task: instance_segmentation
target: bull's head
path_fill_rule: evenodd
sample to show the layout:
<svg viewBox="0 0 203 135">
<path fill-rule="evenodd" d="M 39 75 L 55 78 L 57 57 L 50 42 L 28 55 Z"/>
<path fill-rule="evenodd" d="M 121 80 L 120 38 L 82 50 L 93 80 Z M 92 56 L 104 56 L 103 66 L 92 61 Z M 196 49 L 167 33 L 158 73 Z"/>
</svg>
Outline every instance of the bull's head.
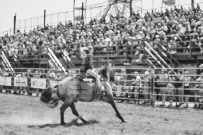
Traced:
<svg viewBox="0 0 203 135">
<path fill-rule="evenodd" d="M 58 104 L 58 99 L 55 97 L 54 99 L 52 88 L 47 88 L 42 94 L 40 98 L 40 100 L 44 103 L 50 108 L 55 108 Z"/>
<path fill-rule="evenodd" d="M 51 88 L 48 88 L 41 94 L 40 99 L 43 103 L 49 103 L 52 99 L 52 92 Z"/>
</svg>

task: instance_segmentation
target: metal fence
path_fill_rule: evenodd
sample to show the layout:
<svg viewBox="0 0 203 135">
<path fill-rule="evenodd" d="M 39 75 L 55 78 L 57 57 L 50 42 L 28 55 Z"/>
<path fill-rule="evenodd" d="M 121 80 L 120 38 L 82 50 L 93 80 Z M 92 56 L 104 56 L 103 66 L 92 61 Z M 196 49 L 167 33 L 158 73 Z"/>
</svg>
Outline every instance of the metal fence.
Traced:
<svg viewBox="0 0 203 135">
<path fill-rule="evenodd" d="M 202 74 L 198 74 L 202 72 L 202 69 L 191 68 L 187 68 L 167 69 L 166 70 L 160 69 L 155 69 L 151 70 L 147 69 L 139 69 L 133 68 L 135 69 L 125 69 L 124 73 L 128 74 L 123 75 L 125 79 L 117 81 L 117 85 L 114 91 L 114 95 L 119 101 L 136 102 L 139 104 L 149 104 L 153 106 L 163 106 L 167 107 L 172 106 L 179 106 L 184 103 L 188 106 L 192 107 L 193 106 L 200 103 L 203 103 L 203 92 L 202 88 L 203 80 Z M 119 81 L 124 82 L 122 86 L 119 86 Z M 134 74 L 131 73 L 134 72 Z"/>
<path fill-rule="evenodd" d="M 67 23 L 69 22 L 67 21 L 71 21 L 73 24 L 77 22 L 80 22 L 79 18 L 81 17 L 81 11 L 76 9 L 74 10 L 63 12 L 61 12 L 49 14 L 45 16 L 45 25 L 54 26 L 55 26 L 60 23 L 64 24 Z M 32 30 L 38 26 L 44 27 L 44 16 L 39 16 L 37 17 L 20 20 L 17 20 L 16 23 L 16 30 L 25 31 L 23 30 L 27 31 Z M 94 18 L 98 18 L 102 16 L 103 9 L 109 5 L 101 5 L 103 6 L 92 7 L 90 6 L 86 8 L 84 15 L 84 22 L 87 23 L 92 19 Z"/>
<path fill-rule="evenodd" d="M 140 68 L 132 67 L 117 67 L 114 69 L 115 73 L 115 81 L 110 80 L 112 87 L 114 97 L 116 101 L 133 103 L 149 105 L 154 106 L 163 106 L 168 107 L 175 106 L 179 106 L 184 103 L 189 107 L 197 106 L 202 105 L 203 101 L 203 68 L 188 68 L 166 69 L 167 70 L 159 69 Z M 13 93 L 27 95 L 40 96 L 43 91 L 49 86 L 53 86 L 59 82 L 55 78 L 59 79 L 65 75 L 63 72 L 55 70 L 45 69 L 17 69 L 15 74 L 5 74 L 0 77 L 1 92 L 6 93 Z M 68 76 L 72 76 L 73 77 L 80 73 L 79 69 L 74 69 L 69 71 L 69 74 L 65 74 Z"/>
<path fill-rule="evenodd" d="M 57 79 L 64 78 L 62 77 L 69 76 L 73 76 L 77 73 L 78 73 L 77 69 L 69 70 L 69 72 L 64 72 L 57 70 L 41 68 L 36 69 L 34 68 L 28 68 L 30 69 L 25 68 L 21 68 L 17 69 L 15 67 L 15 72 L 9 72 L 9 70 L 5 69 L 4 68 L 1 72 L 0 79 L 0 84 L 1 88 L 0 92 L 5 93 L 10 93 L 26 95 L 35 96 L 40 96 L 40 95 L 45 89 L 51 85 L 52 86 L 58 83 Z"/>
</svg>

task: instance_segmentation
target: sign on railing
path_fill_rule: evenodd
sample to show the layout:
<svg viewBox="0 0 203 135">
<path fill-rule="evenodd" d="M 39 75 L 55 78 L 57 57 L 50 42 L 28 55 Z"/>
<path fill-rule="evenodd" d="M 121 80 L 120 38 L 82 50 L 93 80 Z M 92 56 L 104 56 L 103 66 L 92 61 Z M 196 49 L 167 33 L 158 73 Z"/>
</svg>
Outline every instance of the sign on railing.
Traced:
<svg viewBox="0 0 203 135">
<path fill-rule="evenodd" d="M 0 77 L 0 85 L 3 86 L 12 86 L 11 83 L 11 77 Z"/>
<path fill-rule="evenodd" d="M 31 78 L 31 87 L 33 88 L 46 89 L 46 79 L 36 78 Z"/>
<path fill-rule="evenodd" d="M 25 77 L 15 77 L 14 80 L 14 86 L 25 87 L 29 86 L 28 85 L 28 83 L 27 80 L 29 80 Z"/>
</svg>

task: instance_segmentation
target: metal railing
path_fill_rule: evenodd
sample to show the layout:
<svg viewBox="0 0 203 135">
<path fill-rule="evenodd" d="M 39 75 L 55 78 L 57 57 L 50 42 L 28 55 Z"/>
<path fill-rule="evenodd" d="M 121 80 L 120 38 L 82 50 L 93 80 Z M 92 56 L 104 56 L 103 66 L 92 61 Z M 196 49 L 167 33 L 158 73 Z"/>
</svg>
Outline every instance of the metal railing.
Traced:
<svg viewBox="0 0 203 135">
<path fill-rule="evenodd" d="M 197 74 L 197 69 L 203 71 L 203 68 L 179 68 L 173 69 L 183 73 L 181 74 L 172 74 L 169 69 L 164 70 L 162 69 L 136 68 L 134 67 L 129 68 L 121 67 L 115 67 L 115 80 L 114 82 L 110 80 L 113 90 L 113 94 L 116 101 L 123 102 L 134 102 L 140 104 L 147 104 L 152 106 L 159 105 L 164 103 L 168 107 L 170 104 L 174 106 L 175 104 L 180 105 L 183 103 L 187 104 L 189 107 L 193 107 L 195 105 L 203 103 L 203 74 Z M 52 75 L 55 72 L 58 78 L 60 78 L 65 75 L 63 72 L 55 70 L 43 69 L 18 69 L 19 72 L 15 72 L 19 75 L 3 76 L 0 77 L 0 84 L 3 89 L 1 89 L 1 92 L 15 93 L 16 91 L 20 94 L 31 93 L 31 95 L 40 95 L 43 90 L 50 86 L 58 83 Z M 73 77 L 79 73 L 79 69 L 73 69 L 69 71 L 69 76 Z M 19 76 L 20 73 L 23 76 Z M 188 75 L 188 71 L 190 72 Z"/>
</svg>

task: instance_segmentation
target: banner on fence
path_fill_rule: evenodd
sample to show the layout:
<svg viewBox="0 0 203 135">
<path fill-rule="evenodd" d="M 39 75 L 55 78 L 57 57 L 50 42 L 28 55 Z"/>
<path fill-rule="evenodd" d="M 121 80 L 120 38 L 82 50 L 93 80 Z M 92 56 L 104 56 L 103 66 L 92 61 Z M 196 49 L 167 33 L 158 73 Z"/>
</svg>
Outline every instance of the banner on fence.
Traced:
<svg viewBox="0 0 203 135">
<path fill-rule="evenodd" d="M 14 86 L 25 87 L 29 86 L 28 85 L 27 78 L 23 77 L 16 77 L 18 78 L 14 78 Z"/>
<path fill-rule="evenodd" d="M 7 86 L 11 86 L 11 77 L 0 77 L 0 85 Z"/>
<path fill-rule="evenodd" d="M 33 88 L 46 89 L 46 79 L 35 78 L 31 78 L 31 87 Z"/>
</svg>

